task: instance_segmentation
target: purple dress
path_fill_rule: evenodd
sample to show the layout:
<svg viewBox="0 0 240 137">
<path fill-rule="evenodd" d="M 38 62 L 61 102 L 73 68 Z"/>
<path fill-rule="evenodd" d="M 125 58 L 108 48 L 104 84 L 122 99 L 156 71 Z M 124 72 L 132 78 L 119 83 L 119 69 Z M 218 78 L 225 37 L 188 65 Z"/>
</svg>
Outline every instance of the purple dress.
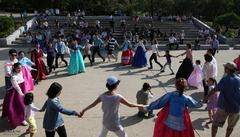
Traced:
<svg viewBox="0 0 240 137">
<path fill-rule="evenodd" d="M 207 104 L 207 109 L 209 110 L 216 109 L 217 108 L 217 104 L 219 96 L 219 94 L 220 93 L 216 92 L 214 94 L 210 96 Z M 209 87 L 209 91 L 211 91 L 213 88 L 214 87 Z"/>
</svg>

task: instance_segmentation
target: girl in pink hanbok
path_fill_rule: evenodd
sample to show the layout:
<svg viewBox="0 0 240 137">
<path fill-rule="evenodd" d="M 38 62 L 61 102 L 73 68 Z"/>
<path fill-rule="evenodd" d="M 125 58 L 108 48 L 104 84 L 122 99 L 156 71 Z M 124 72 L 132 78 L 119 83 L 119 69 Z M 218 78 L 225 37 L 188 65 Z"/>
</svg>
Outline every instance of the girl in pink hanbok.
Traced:
<svg viewBox="0 0 240 137">
<path fill-rule="evenodd" d="M 12 87 L 9 89 L 8 90 L 4 98 L 3 104 L 2 115 L 3 119 L 5 117 L 8 119 L 9 123 L 12 128 L 15 128 L 20 125 L 24 120 L 24 94 L 25 92 L 23 87 L 24 83 L 23 75 L 22 74 L 21 67 L 20 63 L 15 63 L 13 66 L 13 70 L 11 80 Z"/>
<path fill-rule="evenodd" d="M 32 91 L 34 88 L 34 82 L 31 74 L 31 70 L 33 70 L 33 68 L 31 66 L 35 65 L 29 58 L 25 57 L 25 55 L 23 51 L 19 51 L 18 56 L 18 60 L 19 62 L 22 66 L 22 72 L 24 80 L 24 91 L 29 92 L 27 91 Z"/>
<path fill-rule="evenodd" d="M 202 86 L 202 69 L 201 62 L 200 60 L 196 60 L 195 64 L 194 69 L 189 78 L 188 77 L 188 82 L 189 86 L 198 88 L 201 84 Z"/>
</svg>

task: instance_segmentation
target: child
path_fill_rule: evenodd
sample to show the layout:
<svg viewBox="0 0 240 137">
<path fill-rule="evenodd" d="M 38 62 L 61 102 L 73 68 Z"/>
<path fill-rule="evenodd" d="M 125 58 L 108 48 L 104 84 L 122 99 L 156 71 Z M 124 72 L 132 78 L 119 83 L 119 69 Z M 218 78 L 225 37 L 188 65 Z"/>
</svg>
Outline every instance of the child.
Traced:
<svg viewBox="0 0 240 137">
<path fill-rule="evenodd" d="M 125 105 L 129 107 L 136 107 L 143 108 L 143 105 L 142 105 L 131 103 L 125 99 L 122 95 L 116 93 L 117 88 L 120 82 L 117 77 L 111 76 L 107 78 L 106 88 L 107 86 L 108 91 L 99 96 L 93 103 L 81 111 L 81 116 L 83 116 L 86 111 L 94 107 L 99 103 L 102 102 L 103 118 L 103 127 L 100 135 L 98 136 L 101 137 L 106 137 L 106 136 L 109 130 L 110 131 L 114 132 L 118 137 L 127 137 L 127 135 L 123 128 L 123 127 L 120 122 L 120 118 L 119 111 L 118 113 L 120 103 Z"/>
<path fill-rule="evenodd" d="M 52 71 L 52 69 L 55 70 L 55 66 L 53 65 L 55 56 L 55 49 L 53 48 L 52 41 L 50 41 L 48 42 L 47 51 L 47 63 L 49 71 L 49 75 Z"/>
<path fill-rule="evenodd" d="M 118 59 L 117 54 L 116 57 L 113 53 L 115 49 L 116 50 L 119 46 L 116 40 L 114 39 L 112 34 L 109 35 L 109 40 L 106 48 L 109 62 L 110 62 L 110 57 L 114 58 L 117 62 L 117 58 Z"/>
<path fill-rule="evenodd" d="M 217 105 L 219 94 L 220 93 L 216 92 L 215 93 L 211 95 L 208 99 L 207 106 L 208 113 L 209 115 L 209 119 L 210 119 L 208 123 L 207 121 L 207 124 L 211 123 L 213 119 L 213 117 L 216 111 L 217 107 Z M 217 85 L 217 81 L 213 78 L 209 78 L 207 82 L 209 91 L 210 94 L 210 91 L 214 89 Z"/>
<path fill-rule="evenodd" d="M 91 54 L 91 50 L 92 44 L 90 44 L 88 39 L 87 38 L 84 48 L 84 52 L 83 59 L 84 61 L 87 56 L 89 60 L 91 65 L 92 65 Z"/>
<path fill-rule="evenodd" d="M 45 130 L 46 137 L 54 137 L 56 131 L 60 137 L 67 137 L 63 119 L 61 113 L 68 115 L 71 115 L 80 116 L 78 112 L 72 110 L 68 110 L 62 107 L 58 98 L 60 95 L 62 90 L 62 86 L 59 83 L 55 82 L 53 83 L 52 83 L 47 92 L 48 99 L 47 100 L 42 108 L 42 111 L 46 110 L 43 121 L 43 127 Z"/>
<path fill-rule="evenodd" d="M 27 93 L 26 95 L 25 93 L 24 100 L 25 107 L 24 109 L 24 113 L 25 119 L 29 126 L 29 127 L 26 131 L 26 133 L 30 133 L 30 137 L 33 137 L 34 135 L 37 131 L 37 127 L 36 122 L 34 116 L 35 115 L 34 112 L 40 112 L 40 109 L 34 106 L 33 102 L 34 98 L 32 93 Z"/>
<path fill-rule="evenodd" d="M 149 60 L 150 66 L 148 69 L 152 69 L 153 68 L 152 61 L 153 59 L 157 65 L 158 64 L 161 68 L 162 71 L 163 66 L 161 65 L 162 64 L 157 61 L 157 56 L 159 56 L 158 47 L 159 45 L 156 39 L 155 38 L 154 43 L 151 48 L 152 48 L 152 55 L 151 55 Z"/>
<path fill-rule="evenodd" d="M 170 55 L 170 51 L 168 49 L 167 51 L 166 49 L 165 54 L 164 56 L 158 56 L 161 57 L 166 57 L 167 62 L 165 63 L 162 70 L 161 71 L 161 72 L 165 72 L 165 68 L 168 64 L 170 71 L 171 69 L 172 74 L 171 72 L 171 75 L 174 75 L 174 73 L 171 67 L 171 61 L 172 63 L 171 58 L 172 57 L 176 57 L 176 58 L 179 56 L 174 56 Z"/>
<path fill-rule="evenodd" d="M 187 82 L 185 78 L 180 78 L 176 80 L 176 84 L 175 85 L 176 89 L 175 91 L 166 93 L 165 95 L 150 104 L 150 105 L 146 107 L 146 110 L 151 111 L 155 109 L 159 109 L 162 108 L 160 112 L 158 113 L 158 117 L 155 124 L 154 130 L 153 137 L 194 137 L 194 132 L 189 114 L 187 107 L 199 108 L 203 105 L 189 96 L 183 94 L 187 86 Z"/>
<path fill-rule="evenodd" d="M 202 86 L 202 74 L 203 76 L 202 71 L 201 61 L 200 60 L 196 60 L 195 64 L 196 63 L 195 67 L 194 65 L 194 69 L 193 71 L 188 79 L 188 83 L 190 86 L 198 88 L 201 84 Z"/>
<path fill-rule="evenodd" d="M 153 98 L 153 93 L 151 91 L 151 87 L 149 83 L 144 83 L 142 88 L 141 90 L 137 92 L 136 99 L 137 97 L 137 103 L 139 104 L 148 105 L 149 99 L 149 98 Z M 145 117 L 145 114 L 147 114 L 139 109 L 138 114 L 139 117 Z M 148 113 L 148 117 L 152 117 L 154 116 L 153 111 L 149 111 Z"/>
</svg>

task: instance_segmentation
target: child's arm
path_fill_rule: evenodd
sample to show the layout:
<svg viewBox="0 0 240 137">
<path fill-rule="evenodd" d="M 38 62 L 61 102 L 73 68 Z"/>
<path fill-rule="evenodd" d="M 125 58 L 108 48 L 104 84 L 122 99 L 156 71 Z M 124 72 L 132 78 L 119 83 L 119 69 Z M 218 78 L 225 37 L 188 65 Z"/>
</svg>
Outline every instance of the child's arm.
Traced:
<svg viewBox="0 0 240 137">
<path fill-rule="evenodd" d="M 180 55 L 176 56 L 170 55 L 171 57 L 178 58 L 179 56 Z"/>
<path fill-rule="evenodd" d="M 123 97 L 120 101 L 120 103 L 121 103 L 129 107 L 137 107 L 142 108 L 143 106 L 143 105 L 132 103 L 127 100 L 124 98 Z"/>
<path fill-rule="evenodd" d="M 84 109 L 80 112 L 80 116 L 78 117 L 82 117 L 86 111 L 94 107 L 99 103 L 101 102 L 101 100 L 99 96 L 95 101 Z"/>
<path fill-rule="evenodd" d="M 42 107 L 40 111 L 41 112 L 45 111 L 45 110 L 47 106 L 47 100 Z"/>
</svg>

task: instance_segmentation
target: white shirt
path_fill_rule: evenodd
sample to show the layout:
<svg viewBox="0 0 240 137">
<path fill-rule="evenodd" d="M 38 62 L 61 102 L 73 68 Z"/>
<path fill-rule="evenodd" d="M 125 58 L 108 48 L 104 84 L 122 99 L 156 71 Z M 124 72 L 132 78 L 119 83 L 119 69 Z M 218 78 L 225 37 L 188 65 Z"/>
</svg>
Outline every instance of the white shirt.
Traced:
<svg viewBox="0 0 240 137">
<path fill-rule="evenodd" d="M 175 37 L 169 37 L 169 43 L 175 43 L 176 39 Z"/>
<path fill-rule="evenodd" d="M 212 63 L 206 62 L 208 63 L 205 63 L 202 70 L 203 72 L 203 78 L 206 82 L 209 78 L 216 78 L 216 75 L 214 73 L 214 68 Z"/>
<path fill-rule="evenodd" d="M 217 77 L 218 71 L 217 62 L 214 56 L 212 56 L 212 61 L 211 62 L 213 65 L 213 75 Z"/>
<path fill-rule="evenodd" d="M 152 53 L 157 53 L 158 51 L 158 44 L 154 44 L 153 46 L 152 44 Z"/>
<path fill-rule="evenodd" d="M 16 89 L 17 92 L 21 95 L 23 95 L 22 89 L 20 88 L 19 84 L 24 82 L 24 80 L 22 72 L 18 73 L 13 73 L 12 77 L 11 78 L 12 87 L 15 89 Z"/>
<path fill-rule="evenodd" d="M 33 112 L 38 112 L 40 109 L 36 107 L 35 106 L 33 103 L 29 105 L 27 105 L 25 106 L 24 111 L 24 115 L 25 119 L 29 118 L 30 117 L 34 117 L 35 113 Z"/>
<path fill-rule="evenodd" d="M 13 61 L 12 62 L 9 58 L 9 60 L 6 60 L 4 64 L 5 77 L 10 77 L 12 74 L 12 68 L 13 64 L 18 62 L 18 60 L 16 59 Z"/>
</svg>

